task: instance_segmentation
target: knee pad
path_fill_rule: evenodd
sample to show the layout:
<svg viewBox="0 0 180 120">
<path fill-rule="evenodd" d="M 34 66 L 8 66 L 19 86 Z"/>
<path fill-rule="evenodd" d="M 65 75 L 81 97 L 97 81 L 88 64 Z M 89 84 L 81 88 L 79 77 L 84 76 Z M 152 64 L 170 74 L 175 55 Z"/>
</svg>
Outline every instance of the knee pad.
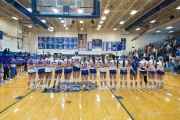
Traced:
<svg viewBox="0 0 180 120">
<path fill-rule="evenodd" d="M 142 82 L 142 79 L 140 79 L 140 82 Z"/>
<path fill-rule="evenodd" d="M 48 81 L 52 80 L 50 79 L 49 77 Z"/>
<path fill-rule="evenodd" d="M 35 78 L 33 81 L 34 82 L 36 82 Z"/>
<path fill-rule="evenodd" d="M 30 82 L 29 78 L 28 81 L 29 82 Z"/>
<path fill-rule="evenodd" d="M 64 79 L 64 83 L 65 82 L 68 80 Z"/>
<path fill-rule="evenodd" d="M 103 80 L 106 82 L 106 79 Z"/>
<path fill-rule="evenodd" d="M 56 81 L 56 78 L 54 78 L 54 81 Z"/>
<path fill-rule="evenodd" d="M 134 80 L 130 80 L 131 84 L 133 81 Z"/>
<path fill-rule="evenodd" d="M 123 82 L 123 80 L 120 80 L 120 82 Z"/>
<path fill-rule="evenodd" d="M 152 78 L 151 80 L 150 78 L 149 82 L 153 82 Z"/>
<path fill-rule="evenodd" d="M 73 82 L 76 82 L 76 79 L 74 77 Z"/>
<path fill-rule="evenodd" d="M 162 83 L 164 83 L 164 80 L 161 80 Z"/>
<path fill-rule="evenodd" d="M 156 83 L 159 83 L 159 80 L 156 80 Z"/>
<path fill-rule="evenodd" d="M 109 80 L 112 81 L 112 79 Z"/>
<path fill-rule="evenodd" d="M 138 80 L 135 80 L 135 82 L 138 82 Z"/>
<path fill-rule="evenodd" d="M 116 81 L 116 79 L 113 80 Z"/>
<path fill-rule="evenodd" d="M 77 77 L 76 81 L 79 82 L 79 79 Z"/>
<path fill-rule="evenodd" d="M 100 81 L 103 81 L 102 77 L 101 79 L 100 77 Z"/>
<path fill-rule="evenodd" d="M 61 81 L 61 79 L 58 79 L 58 81 Z"/>
<path fill-rule="evenodd" d="M 91 82 L 91 80 L 86 80 L 89 82 Z"/>
<path fill-rule="evenodd" d="M 94 81 L 97 82 L 96 78 Z"/>
<path fill-rule="evenodd" d="M 127 80 L 124 80 L 124 82 L 127 82 Z"/>
</svg>

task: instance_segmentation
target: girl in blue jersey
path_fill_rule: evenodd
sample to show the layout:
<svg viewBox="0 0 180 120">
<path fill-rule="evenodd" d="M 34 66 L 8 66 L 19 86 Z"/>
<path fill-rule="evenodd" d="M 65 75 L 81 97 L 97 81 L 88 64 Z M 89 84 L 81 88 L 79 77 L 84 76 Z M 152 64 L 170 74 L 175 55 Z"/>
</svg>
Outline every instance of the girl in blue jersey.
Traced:
<svg viewBox="0 0 180 120">
<path fill-rule="evenodd" d="M 163 87 L 164 85 L 164 79 L 163 81 L 164 73 L 164 64 L 165 66 L 164 62 L 163 57 L 159 57 L 158 59 L 157 66 L 156 77 L 157 81 L 156 79 L 157 84 L 157 88 L 161 89 L 165 88 Z M 158 84 L 161 83 L 161 85 Z"/>
<path fill-rule="evenodd" d="M 117 60 L 115 60 L 115 55 L 112 55 L 112 60 L 110 62 L 110 68 L 109 72 L 110 80 L 110 89 L 116 89 L 116 83 L 117 85 L 116 76 L 116 72 Z M 114 79 L 114 87 L 112 87 L 112 79 Z"/>
<path fill-rule="evenodd" d="M 130 70 L 130 89 L 132 89 L 133 82 L 133 78 L 135 83 L 134 89 L 136 90 L 137 88 L 137 83 L 138 83 L 137 79 L 138 69 L 137 71 L 139 63 L 140 62 L 138 62 L 136 57 L 134 55 L 133 59 L 130 64 L 131 65 Z"/>
</svg>

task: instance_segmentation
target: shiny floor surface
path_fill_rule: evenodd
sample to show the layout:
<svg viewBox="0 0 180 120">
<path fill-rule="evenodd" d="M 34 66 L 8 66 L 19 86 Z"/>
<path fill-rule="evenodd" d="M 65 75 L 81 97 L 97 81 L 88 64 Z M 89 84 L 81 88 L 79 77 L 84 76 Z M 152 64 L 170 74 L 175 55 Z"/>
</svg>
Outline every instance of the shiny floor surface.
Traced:
<svg viewBox="0 0 180 120">
<path fill-rule="evenodd" d="M 180 120 L 180 76 L 176 75 L 171 75 L 167 72 L 164 78 L 165 82 L 165 88 L 157 90 L 127 90 L 123 88 L 122 90 L 117 89 L 112 91 L 108 88 L 102 91 L 98 89 L 99 90 L 85 91 L 74 92 L 46 93 L 42 93 L 42 90 L 26 90 L 27 84 L 27 75 L 17 77 L 12 81 L 7 83 L 3 86 L 0 87 L 0 120 L 57 120 L 129 120 L 133 119 L 138 120 Z M 109 85 L 109 76 L 107 73 L 107 82 Z M 118 85 L 119 87 L 119 75 L 117 75 Z M 128 79 L 128 85 L 129 83 L 129 77 Z M 98 79 L 99 82 L 99 76 Z"/>
</svg>

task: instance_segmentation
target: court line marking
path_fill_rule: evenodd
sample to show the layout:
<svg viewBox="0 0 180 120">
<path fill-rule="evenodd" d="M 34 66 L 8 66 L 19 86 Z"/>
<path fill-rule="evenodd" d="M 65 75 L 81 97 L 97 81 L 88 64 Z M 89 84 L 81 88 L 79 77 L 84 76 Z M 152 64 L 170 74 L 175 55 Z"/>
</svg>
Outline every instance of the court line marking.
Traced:
<svg viewBox="0 0 180 120">
<path fill-rule="evenodd" d="M 23 97 L 23 98 L 18 100 L 7 107 L 1 111 L 0 110 L 0 114 L 2 114 L 4 112 L 17 103 L 30 94 L 36 90 L 32 90 L 32 91 L 28 93 L 24 96 Z"/>
<path fill-rule="evenodd" d="M 122 106 L 127 113 L 131 118 L 133 120 L 134 120 L 134 119 L 130 113 L 122 103 L 116 96 L 114 92 L 112 91 L 108 85 L 107 85 L 110 90 L 118 101 Z"/>
</svg>

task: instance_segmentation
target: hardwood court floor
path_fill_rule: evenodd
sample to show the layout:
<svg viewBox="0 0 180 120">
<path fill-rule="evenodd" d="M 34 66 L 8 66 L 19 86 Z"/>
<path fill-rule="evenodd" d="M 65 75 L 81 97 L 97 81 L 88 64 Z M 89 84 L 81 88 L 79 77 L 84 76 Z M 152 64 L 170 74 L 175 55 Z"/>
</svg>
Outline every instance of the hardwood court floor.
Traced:
<svg viewBox="0 0 180 120">
<path fill-rule="evenodd" d="M 180 76 L 169 75 L 168 72 L 165 78 L 165 88 L 162 90 L 127 90 L 124 89 L 122 90 L 117 89 L 112 91 L 108 89 L 103 91 L 99 90 L 87 91 L 74 92 L 62 93 L 41 93 L 41 90 L 31 91 L 33 90 L 26 90 L 27 79 L 27 75 L 15 78 L 12 82 L 8 82 L 4 87 L 0 86 L 0 120 L 14 120 L 12 119 L 21 120 L 130 120 L 133 118 L 136 120 L 148 120 L 146 119 L 155 120 L 180 120 Z M 120 99 L 121 103 L 116 99 L 116 96 L 120 96 L 124 99 Z M 132 118 L 127 114 L 126 109 L 132 117 Z M 25 98 L 15 99 L 21 96 Z M 108 85 L 109 83 L 109 78 L 107 74 Z M 119 75 L 117 75 L 117 80 L 119 80 Z M 98 79 L 99 81 L 99 74 Z M 119 87 L 119 81 L 118 84 Z"/>
</svg>

